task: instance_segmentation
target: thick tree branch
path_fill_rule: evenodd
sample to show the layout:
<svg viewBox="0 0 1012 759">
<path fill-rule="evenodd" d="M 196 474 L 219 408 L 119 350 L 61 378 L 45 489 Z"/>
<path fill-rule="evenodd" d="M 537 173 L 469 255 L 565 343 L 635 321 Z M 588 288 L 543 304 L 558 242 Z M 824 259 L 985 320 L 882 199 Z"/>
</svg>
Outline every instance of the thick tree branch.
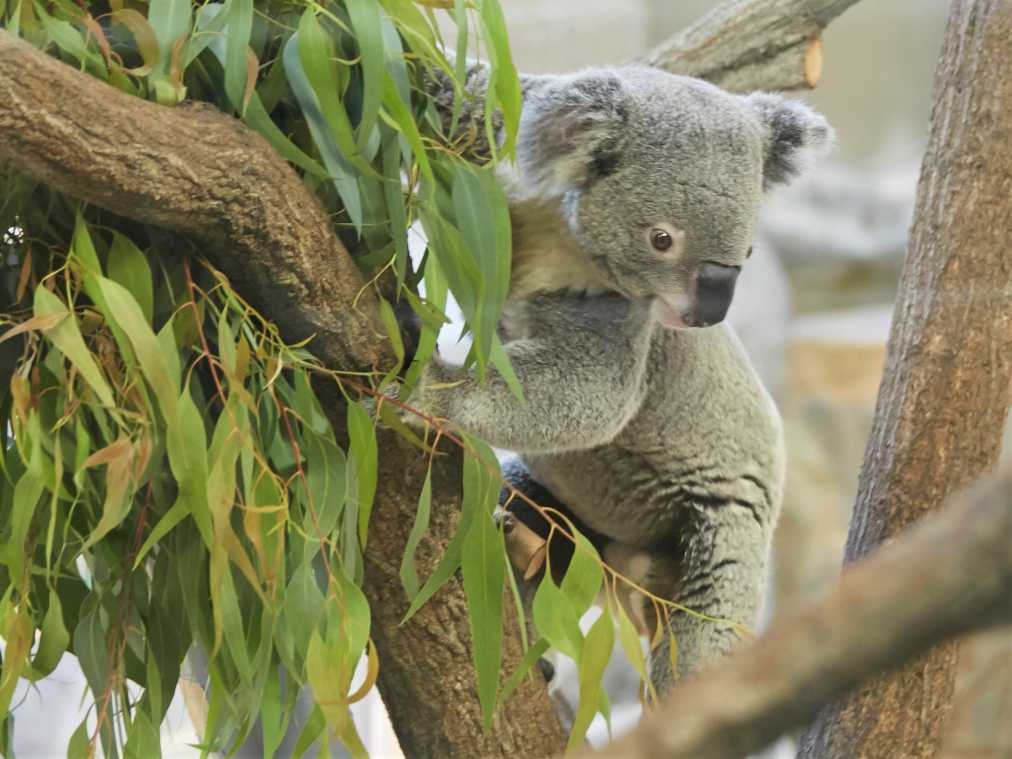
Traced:
<svg viewBox="0 0 1012 759">
<path fill-rule="evenodd" d="M 376 300 L 338 239 L 320 204 L 295 173 L 267 142 L 240 122 L 212 108 L 192 105 L 172 109 L 131 97 L 47 55 L 28 44 L 0 30 L 0 159 L 56 190 L 137 221 L 170 229 L 205 245 L 215 263 L 250 301 L 277 322 L 286 338 L 295 341 L 316 334 L 310 349 L 328 365 L 343 369 L 364 369 L 390 362 L 380 331 L 372 328 Z"/>
<path fill-rule="evenodd" d="M 822 71 L 821 31 L 834 19 L 858 0 L 734 0 L 723 4 L 683 32 L 676 35 L 647 54 L 642 62 L 679 74 L 703 78 L 731 91 L 811 89 L 817 85 Z"/>
<path fill-rule="evenodd" d="M 847 571 L 830 596 L 799 614 L 776 620 L 765 634 L 718 667 L 679 688 L 631 734 L 594 753 L 587 752 L 586 759 L 736 759 L 763 748 L 785 732 L 811 721 L 821 706 L 841 696 L 879 672 L 893 668 L 942 641 L 995 624 L 1012 623 L 1012 467 L 956 498 L 950 507 Z"/>
<path fill-rule="evenodd" d="M 548 696 L 541 673 L 536 667 L 494 719 L 491 731 L 484 732 L 477 717 L 476 674 L 462 581 L 458 574 L 406 624 L 401 623 L 408 605 L 399 574 L 401 560 L 414 519 L 419 489 L 428 463 L 415 455 L 411 445 L 392 431 L 383 431 L 379 437 L 380 471 L 376 508 L 372 516 L 366 553 L 365 592 L 373 602 L 372 637 L 383 654 L 378 685 L 405 756 L 415 759 L 551 757 L 565 745 L 565 737 Z M 445 552 L 445 538 L 455 533 L 460 514 L 460 451 L 444 444 L 445 453 L 434 458 L 431 474 L 433 500 L 429 533 L 420 545 L 417 556 L 420 576 L 427 577 Z M 503 672 L 512 673 L 523 657 L 516 615 L 506 613 L 503 641 Z M 508 593 L 503 600 L 507 612 L 513 608 Z"/>
</svg>

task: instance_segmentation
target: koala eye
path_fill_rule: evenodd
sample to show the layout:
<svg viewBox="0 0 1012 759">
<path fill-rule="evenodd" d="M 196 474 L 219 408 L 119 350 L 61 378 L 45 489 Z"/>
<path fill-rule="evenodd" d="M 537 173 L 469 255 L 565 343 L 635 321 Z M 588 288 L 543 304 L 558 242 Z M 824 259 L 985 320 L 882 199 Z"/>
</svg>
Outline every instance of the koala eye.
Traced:
<svg viewBox="0 0 1012 759">
<path fill-rule="evenodd" d="M 752 256 L 753 250 L 753 246 L 750 246 L 748 250 L 747 251 L 745 258 L 748 259 Z"/>
<path fill-rule="evenodd" d="M 655 228 L 650 231 L 650 241 L 652 246 L 657 250 L 663 252 L 669 250 L 673 244 L 673 240 L 671 235 L 663 229 Z"/>
</svg>

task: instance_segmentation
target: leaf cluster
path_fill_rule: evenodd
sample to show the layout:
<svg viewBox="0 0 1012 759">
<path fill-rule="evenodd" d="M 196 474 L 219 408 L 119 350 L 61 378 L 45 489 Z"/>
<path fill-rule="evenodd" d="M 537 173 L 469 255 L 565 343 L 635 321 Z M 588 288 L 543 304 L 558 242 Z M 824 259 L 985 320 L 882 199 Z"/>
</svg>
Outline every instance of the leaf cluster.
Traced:
<svg viewBox="0 0 1012 759">
<path fill-rule="evenodd" d="M 364 756 L 348 707 L 373 687 L 379 662 L 369 634 L 369 605 L 360 588 L 378 465 L 374 420 L 350 392 L 350 377 L 318 365 L 305 345 L 288 345 L 203 258 L 195 243 L 76 202 L 7 167 L 0 167 L 0 569 L 0 636 L 6 641 L 0 680 L 0 736 L 9 754 L 16 711 L 9 711 L 18 681 L 45 678 L 68 651 L 79 658 L 94 704 L 67 747 L 69 756 L 159 756 L 159 727 L 193 646 L 207 652 L 209 710 L 202 748 L 229 753 L 258 729 L 268 756 L 282 743 L 300 689 L 310 688 L 316 704 L 297 741 L 296 754 L 330 735 Z M 0 0 L 4 28 L 125 93 L 171 106 L 190 99 L 210 102 L 261 134 L 298 170 L 381 295 L 381 314 L 400 363 L 406 361 L 391 301 L 404 298 L 423 322 L 416 359 L 404 372 L 409 389 L 434 349 L 449 293 L 457 299 L 474 340 L 468 360 L 483 377 L 491 368 L 515 382 L 495 327 L 508 287 L 511 243 L 506 199 L 493 174 L 496 161 L 512 149 L 520 114 L 520 89 L 497 0 L 430 2 L 363 0 L 190 2 L 186 0 Z M 611 611 L 585 635 L 574 625 L 602 587 L 601 563 L 586 540 L 561 587 L 547 578 L 534 611 L 545 638 L 530 645 L 521 669 L 501 681 L 503 587 L 517 587 L 492 518 L 501 483 L 496 457 L 482 441 L 466 438 L 461 525 L 434 573 L 421 583 L 413 555 L 428 526 L 432 486 L 427 479 L 400 573 L 414 613 L 459 568 L 468 602 L 482 712 L 486 722 L 550 644 L 581 663 L 581 705 L 574 742 L 606 702 L 600 683 L 614 636 Z M 348 401 L 342 425 L 335 429 L 316 396 L 321 383 L 334 381 Z M 457 27 L 456 55 L 447 55 L 432 8 L 445 8 Z M 437 110 L 429 83 L 438 77 L 455 91 L 450 125 Z M 480 91 L 470 89 L 465 58 L 476 50 L 490 61 Z M 484 166 L 463 159 L 478 142 L 491 150 Z M 393 366 L 384 375 L 355 378 L 378 389 L 403 367 Z M 416 232 L 426 247 L 414 264 L 408 244 Z M 354 680 L 361 658 L 369 662 L 364 682 Z"/>
</svg>

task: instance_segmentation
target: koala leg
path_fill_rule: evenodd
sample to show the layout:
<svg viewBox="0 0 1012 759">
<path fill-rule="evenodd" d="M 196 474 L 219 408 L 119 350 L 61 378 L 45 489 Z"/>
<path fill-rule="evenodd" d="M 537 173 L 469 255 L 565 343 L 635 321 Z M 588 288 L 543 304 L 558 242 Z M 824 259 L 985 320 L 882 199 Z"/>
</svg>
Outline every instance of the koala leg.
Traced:
<svg viewBox="0 0 1012 759">
<path fill-rule="evenodd" d="M 646 586 L 659 596 L 668 598 L 690 611 L 671 610 L 668 625 L 676 646 L 676 671 L 672 670 L 671 638 L 664 634 L 650 655 L 649 665 L 651 680 L 661 699 L 682 678 L 693 675 L 727 653 L 755 623 L 766 582 L 766 559 L 769 547 L 771 529 L 743 510 L 736 514 L 727 507 L 719 507 L 711 512 L 697 512 L 690 528 L 678 538 L 676 551 L 655 558 L 650 568 Z M 648 619 L 657 624 L 651 607 L 646 610 Z"/>
</svg>

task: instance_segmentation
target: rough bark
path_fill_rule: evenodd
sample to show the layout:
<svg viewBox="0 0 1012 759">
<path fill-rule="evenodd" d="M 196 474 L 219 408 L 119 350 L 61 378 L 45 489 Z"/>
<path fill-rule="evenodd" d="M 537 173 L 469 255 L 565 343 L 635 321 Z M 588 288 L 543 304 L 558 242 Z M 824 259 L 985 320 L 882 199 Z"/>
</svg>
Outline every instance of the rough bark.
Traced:
<svg viewBox="0 0 1012 759">
<path fill-rule="evenodd" d="M 953 5 L 936 77 L 936 99 L 928 148 L 923 163 L 911 240 L 901 279 L 872 433 L 867 447 L 845 558 L 850 563 L 891 539 L 911 523 L 940 507 L 948 496 L 994 466 L 999 453 L 1012 373 L 1012 262 L 1008 250 L 1008 232 L 1012 227 L 1012 159 L 1007 151 L 1012 134 L 1012 82 L 1008 75 L 1008 61 L 1012 55 L 1012 5 L 1006 0 L 957 0 Z M 872 681 L 848 699 L 826 709 L 804 738 L 801 756 L 807 759 L 858 757 L 932 757 L 937 753 L 951 699 L 958 653 L 955 643 L 935 649 L 902 671 Z"/>
<path fill-rule="evenodd" d="M 322 207 L 293 170 L 258 134 L 213 107 L 191 104 L 173 109 L 132 97 L 66 65 L 0 29 L 0 160 L 61 192 L 137 221 L 173 230 L 198 242 L 243 295 L 278 324 L 286 338 L 295 342 L 316 334 L 309 348 L 327 364 L 347 369 L 367 369 L 392 363 L 392 354 L 380 336 L 373 291 L 363 290 L 354 309 L 350 304 L 364 287 L 363 278 L 335 234 Z"/>
<path fill-rule="evenodd" d="M 1012 469 L 1006 468 L 1002 474 L 957 497 L 947 510 L 926 520 L 895 542 L 851 567 L 827 598 L 794 615 L 777 619 L 753 645 L 745 647 L 717 668 L 680 687 L 631 734 L 594 753 L 588 752 L 583 759 L 737 759 L 763 748 L 786 731 L 804 724 L 824 705 L 878 672 L 890 669 L 940 641 L 991 625 L 1012 623 Z M 921 759 L 928 755 L 905 749 L 865 745 L 863 756 Z"/>
<path fill-rule="evenodd" d="M 731 91 L 811 89 L 818 84 L 822 68 L 821 31 L 834 19 L 858 0 L 735 0 L 721 5 L 686 30 L 655 48 L 644 57 L 643 62 L 675 73 L 703 78 Z"/>
<path fill-rule="evenodd" d="M 366 555 L 365 592 L 373 602 L 373 636 L 379 651 L 384 651 L 378 684 L 404 754 L 412 759 L 548 757 L 559 751 L 566 741 L 538 669 L 520 685 L 504 709 L 495 718 L 490 733 L 483 733 L 477 716 L 476 675 L 462 582 L 457 575 L 405 625 L 400 624 L 408 607 L 399 576 L 399 566 L 415 514 L 417 499 L 427 465 L 404 440 L 390 431 L 380 432 L 379 490 L 372 518 Z M 448 450 L 446 455 L 437 456 L 432 471 L 433 498 L 429 536 L 421 543 L 418 554 L 420 576 L 428 576 L 446 548 L 442 536 L 453 535 L 459 515 L 460 451 Z M 503 672 L 513 672 L 523 655 L 515 616 L 508 615 L 503 641 Z M 512 607 L 512 600 L 504 597 L 504 609 Z"/>
</svg>

